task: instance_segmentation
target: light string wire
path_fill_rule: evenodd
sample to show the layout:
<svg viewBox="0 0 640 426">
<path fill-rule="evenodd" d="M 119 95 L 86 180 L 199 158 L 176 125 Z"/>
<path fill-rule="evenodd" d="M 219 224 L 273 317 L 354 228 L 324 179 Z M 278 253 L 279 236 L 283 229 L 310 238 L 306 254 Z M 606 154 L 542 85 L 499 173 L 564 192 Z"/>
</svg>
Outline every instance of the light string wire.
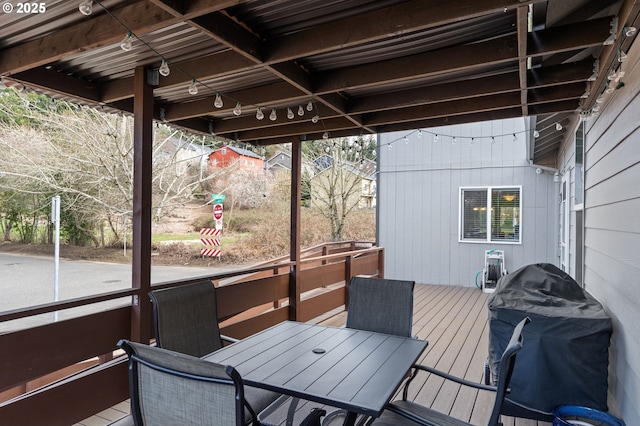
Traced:
<svg viewBox="0 0 640 426">
<path fill-rule="evenodd" d="M 234 103 L 234 110 L 237 105 L 249 107 L 257 112 L 258 109 L 264 110 L 265 118 L 269 117 L 272 112 L 283 110 L 287 112 L 291 108 L 295 115 L 302 116 L 296 112 L 303 110 L 316 114 L 310 119 L 314 124 L 319 121 L 322 127 L 324 140 L 328 138 L 328 134 L 324 120 L 320 115 L 315 99 L 311 95 L 308 102 L 296 105 L 296 111 L 293 111 L 292 107 L 279 108 L 266 105 L 260 105 L 249 103 L 244 103 L 240 100 L 223 92 L 216 90 L 204 82 L 192 76 L 178 65 L 172 62 L 134 32 L 129 29 L 127 25 L 110 11 L 107 7 L 102 4 L 101 0 L 94 0 L 104 11 L 126 31 L 125 37 L 130 36 L 134 38 L 160 58 L 161 62 L 164 62 L 173 69 L 175 69 L 189 79 L 189 85 L 198 84 L 208 89 L 215 94 L 230 100 Z M 308 105 L 312 105 L 312 109 L 308 109 Z"/>
<path fill-rule="evenodd" d="M 419 138 L 426 134 L 433 136 L 433 143 L 438 143 L 441 138 L 450 140 L 454 143 L 459 143 L 463 141 L 468 141 L 471 145 L 477 141 L 485 139 L 491 140 L 492 144 L 495 143 L 498 138 L 511 137 L 515 140 L 522 134 L 533 133 L 533 130 L 526 130 L 486 136 L 472 136 L 452 135 L 421 128 L 414 130 L 388 142 L 379 145 L 380 148 L 387 146 L 389 148 L 401 141 L 405 143 L 409 143 L 409 137 L 417 133 Z"/>
</svg>

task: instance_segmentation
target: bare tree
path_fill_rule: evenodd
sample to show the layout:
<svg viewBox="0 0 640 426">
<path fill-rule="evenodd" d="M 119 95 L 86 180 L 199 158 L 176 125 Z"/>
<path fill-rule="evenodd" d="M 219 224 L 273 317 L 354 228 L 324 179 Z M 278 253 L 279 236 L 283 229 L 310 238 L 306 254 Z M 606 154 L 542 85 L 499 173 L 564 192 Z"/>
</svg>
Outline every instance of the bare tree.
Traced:
<svg viewBox="0 0 640 426">
<path fill-rule="evenodd" d="M 91 109 L 61 102 L 43 102 L 41 96 L 34 101 L 19 94 L 16 101 L 3 92 L 3 100 L 0 104 L 0 150 L 4 153 L 0 157 L 0 191 L 35 195 L 47 199 L 53 195 L 61 195 L 63 210 L 67 212 L 64 218 L 78 234 L 77 241 L 89 239 L 96 245 L 102 244 L 96 235 L 96 228 L 107 222 L 116 238 L 120 237 L 113 218 L 131 212 L 133 191 L 133 149 L 132 118 L 123 115 L 107 114 Z M 156 220 L 168 213 L 174 208 L 192 199 L 194 194 L 200 192 L 214 176 L 209 174 L 206 164 L 206 150 L 184 152 L 188 143 L 197 143 L 197 137 L 185 134 L 165 126 L 155 127 L 153 154 L 153 200 Z M 11 119 L 18 108 L 21 115 L 21 121 Z"/>
<path fill-rule="evenodd" d="M 310 178 L 310 192 L 312 205 L 320 211 L 322 215 L 330 221 L 331 235 L 332 240 L 337 241 L 342 240 L 345 223 L 350 213 L 361 205 L 363 193 L 363 180 L 370 180 L 362 167 L 369 156 L 375 153 L 369 149 L 371 143 L 369 139 L 353 138 L 311 142 L 305 149 L 306 155 L 312 158 L 312 162 L 315 172 Z"/>
</svg>

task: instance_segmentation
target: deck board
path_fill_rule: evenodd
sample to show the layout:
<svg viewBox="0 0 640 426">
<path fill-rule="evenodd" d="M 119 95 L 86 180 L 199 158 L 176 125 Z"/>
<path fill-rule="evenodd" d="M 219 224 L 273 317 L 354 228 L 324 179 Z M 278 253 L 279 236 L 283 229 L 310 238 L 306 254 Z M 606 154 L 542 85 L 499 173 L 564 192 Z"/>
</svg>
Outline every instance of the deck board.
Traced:
<svg viewBox="0 0 640 426">
<path fill-rule="evenodd" d="M 413 334 L 419 338 L 429 340 L 429 346 L 420 358 L 419 362 L 476 382 L 483 382 L 484 363 L 488 355 L 487 295 L 475 288 L 452 286 L 416 284 L 414 295 L 414 321 Z M 493 396 L 488 392 L 474 390 L 449 383 L 438 377 L 422 373 L 413 383 L 409 394 L 411 399 L 470 422 L 474 425 L 486 424 L 492 408 Z M 113 425 L 115 421 L 128 415 L 129 411 L 128 401 L 118 405 L 73 426 L 104 426 Z M 503 417 L 504 426 L 549 426 L 550 423 Z M 343 311 L 329 317 L 323 317 L 318 322 L 324 325 L 335 326 L 344 326 L 347 314 Z M 308 412 L 310 404 L 301 403 L 299 407 L 302 413 Z"/>
</svg>

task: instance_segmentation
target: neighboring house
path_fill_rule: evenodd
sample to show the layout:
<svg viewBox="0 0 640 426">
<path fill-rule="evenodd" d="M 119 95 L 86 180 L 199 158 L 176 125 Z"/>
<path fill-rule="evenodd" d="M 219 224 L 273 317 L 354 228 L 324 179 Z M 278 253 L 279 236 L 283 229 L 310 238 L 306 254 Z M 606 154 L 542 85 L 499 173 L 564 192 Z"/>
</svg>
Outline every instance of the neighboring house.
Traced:
<svg viewBox="0 0 640 426">
<path fill-rule="evenodd" d="M 241 171 L 242 170 L 260 171 L 264 169 L 264 161 L 262 157 L 252 151 L 241 148 L 230 146 L 224 146 L 212 152 L 209 156 L 209 167 L 228 167 L 232 165 L 237 165 Z"/>
<path fill-rule="evenodd" d="M 281 151 L 277 151 L 274 155 L 269 158 L 265 163 L 265 167 L 266 171 L 274 173 L 283 170 L 290 172 L 292 165 L 292 158 L 290 153 L 285 152 Z"/>
<path fill-rule="evenodd" d="M 196 163 L 202 168 L 206 167 L 210 156 L 213 151 L 211 148 L 204 145 L 186 141 L 180 139 L 172 138 L 168 140 L 175 151 L 175 155 L 178 161 L 178 164 L 182 164 L 184 168 Z"/>
<path fill-rule="evenodd" d="M 333 159 L 328 155 L 324 154 L 313 162 L 317 172 L 311 178 L 310 192 L 312 203 L 319 205 L 326 204 L 333 194 L 339 193 L 345 205 L 350 206 L 357 205 L 358 208 L 374 208 L 376 204 L 376 188 L 375 165 L 371 174 L 371 164 L 357 163 L 334 164 Z"/>
</svg>

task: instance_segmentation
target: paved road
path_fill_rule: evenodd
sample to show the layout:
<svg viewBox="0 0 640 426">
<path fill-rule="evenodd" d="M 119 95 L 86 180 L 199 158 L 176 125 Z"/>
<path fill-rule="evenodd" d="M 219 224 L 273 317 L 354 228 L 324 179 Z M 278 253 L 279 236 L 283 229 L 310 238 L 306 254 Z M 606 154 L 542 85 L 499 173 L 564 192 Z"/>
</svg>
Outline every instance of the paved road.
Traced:
<svg viewBox="0 0 640 426">
<path fill-rule="evenodd" d="M 53 258 L 0 253 L 0 312 L 47 303 L 54 301 L 54 263 Z M 118 264 L 82 261 L 60 260 L 59 273 L 59 301 L 131 287 L 131 266 L 126 264 Z M 221 271 L 222 269 L 208 268 L 162 266 L 152 266 L 151 277 L 152 284 L 177 279 L 208 275 Z M 12 325 L 0 323 L 0 332 L 13 328 L 17 321 L 11 321 Z M 121 304 L 127 300 L 105 303 L 101 306 L 113 306 L 115 302 Z M 60 319 L 74 314 L 71 312 L 60 313 Z M 49 314 L 45 320 L 49 321 L 53 315 Z M 21 320 L 22 327 L 25 321 Z"/>
</svg>

